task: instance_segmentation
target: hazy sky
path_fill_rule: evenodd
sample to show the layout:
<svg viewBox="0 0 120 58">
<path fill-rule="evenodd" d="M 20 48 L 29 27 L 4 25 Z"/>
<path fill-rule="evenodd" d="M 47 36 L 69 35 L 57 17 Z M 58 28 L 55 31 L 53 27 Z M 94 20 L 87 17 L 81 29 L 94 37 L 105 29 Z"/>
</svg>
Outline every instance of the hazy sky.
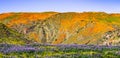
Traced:
<svg viewBox="0 0 120 58">
<path fill-rule="evenodd" d="M 0 13 L 7 12 L 37 12 L 50 11 L 65 12 L 77 12 L 92 11 L 98 11 L 112 13 L 119 12 L 120 14 L 120 0 L 0 0 Z"/>
</svg>

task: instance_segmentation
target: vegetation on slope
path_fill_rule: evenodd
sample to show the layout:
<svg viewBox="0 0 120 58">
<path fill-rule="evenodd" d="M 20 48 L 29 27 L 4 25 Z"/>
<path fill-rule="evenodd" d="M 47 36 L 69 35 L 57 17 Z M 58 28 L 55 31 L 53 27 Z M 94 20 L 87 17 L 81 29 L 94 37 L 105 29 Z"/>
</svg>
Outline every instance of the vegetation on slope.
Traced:
<svg viewBox="0 0 120 58">
<path fill-rule="evenodd" d="M 4 16 L 6 14 L 1 14 L 2 17 L 0 18 L 2 23 L 4 23 L 9 27 L 15 30 L 20 33 L 24 34 L 28 39 L 33 40 L 36 42 L 42 43 L 59 44 L 95 44 L 104 45 L 104 40 L 108 42 L 105 44 L 110 44 L 111 42 L 110 43 L 111 39 L 113 44 L 116 37 L 117 39 L 115 40 L 119 40 L 119 37 L 115 36 L 110 39 L 103 39 L 109 35 L 107 33 L 110 31 L 116 31 L 115 35 L 116 33 L 120 33 L 115 30 L 118 30 L 120 26 L 120 15 L 118 14 L 109 14 L 102 12 L 85 12 L 81 13 L 69 12 L 65 13 L 49 12 L 44 12 L 42 13 L 11 13 L 15 15 L 7 14 L 8 15 Z M 118 44 L 119 42 L 115 43 Z M 10 20 L 7 20 L 8 19 Z"/>
<path fill-rule="evenodd" d="M 14 44 L 24 44 L 29 42 L 29 40 L 25 38 L 24 37 L 23 35 L 11 29 L 4 25 L 5 24 L 0 23 L 0 43 Z M 31 40 L 30 42 L 32 42 Z"/>
<path fill-rule="evenodd" d="M 20 12 L 21 13 L 6 13 L 0 14 L 0 21 L 10 27 L 11 26 L 19 24 L 27 24 L 29 22 L 37 20 L 43 20 L 53 15 L 57 14 L 57 12 L 49 12 L 35 13 L 26 13 L 28 12 L 24 13 Z"/>
</svg>

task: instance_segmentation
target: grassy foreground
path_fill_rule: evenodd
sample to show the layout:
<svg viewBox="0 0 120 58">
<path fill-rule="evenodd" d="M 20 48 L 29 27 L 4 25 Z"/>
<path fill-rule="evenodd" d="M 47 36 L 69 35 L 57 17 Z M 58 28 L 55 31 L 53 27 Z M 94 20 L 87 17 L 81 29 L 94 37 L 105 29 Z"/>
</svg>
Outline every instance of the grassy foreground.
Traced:
<svg viewBox="0 0 120 58">
<path fill-rule="evenodd" d="M 75 44 L 69 45 L 53 45 L 43 44 L 45 45 L 41 44 L 36 44 L 22 45 L 18 45 L 4 44 L 0 44 L 0 58 L 120 58 L 120 46 L 105 46 L 89 45 L 79 45 Z"/>
</svg>

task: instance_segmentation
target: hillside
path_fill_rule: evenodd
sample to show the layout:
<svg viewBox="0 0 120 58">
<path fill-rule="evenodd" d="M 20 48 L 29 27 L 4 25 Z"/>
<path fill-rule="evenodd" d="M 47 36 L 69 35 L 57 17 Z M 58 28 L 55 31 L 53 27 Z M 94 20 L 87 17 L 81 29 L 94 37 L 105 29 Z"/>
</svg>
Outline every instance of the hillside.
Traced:
<svg viewBox="0 0 120 58">
<path fill-rule="evenodd" d="M 85 12 L 81 13 L 69 12 L 65 13 L 51 12 L 44 12 L 42 13 L 8 13 L 0 14 L 0 18 L 1 22 L 8 26 L 8 27 L 13 29 L 20 33 L 25 35 L 28 39 L 33 40 L 36 42 L 41 43 L 59 44 L 87 44 L 110 45 L 119 45 L 120 40 L 119 36 L 120 18 L 120 14 L 109 14 L 102 12 Z"/>
<path fill-rule="evenodd" d="M 27 12 L 25 13 L 21 12 L 17 13 L 12 12 L 10 13 L 6 13 L 0 14 L 0 22 L 2 22 L 3 23 L 8 25 L 6 26 L 11 26 L 19 24 L 27 24 L 29 22 L 37 20 L 43 20 L 53 15 L 57 14 L 57 12 L 49 12 L 35 13 L 29 12 L 28 14 Z"/>
<path fill-rule="evenodd" d="M 0 43 L 14 44 L 24 44 L 29 42 L 29 40 L 23 37 L 24 36 L 19 33 L 11 29 L 4 25 L 5 24 L 0 23 Z M 32 41 L 31 40 L 31 42 L 32 42 Z"/>
</svg>

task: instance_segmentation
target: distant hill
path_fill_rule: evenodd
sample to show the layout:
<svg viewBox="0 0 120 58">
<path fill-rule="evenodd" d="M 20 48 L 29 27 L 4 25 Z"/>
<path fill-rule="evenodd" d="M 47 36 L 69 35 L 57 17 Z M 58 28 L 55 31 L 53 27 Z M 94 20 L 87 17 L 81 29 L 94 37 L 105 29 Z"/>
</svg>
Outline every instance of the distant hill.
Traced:
<svg viewBox="0 0 120 58">
<path fill-rule="evenodd" d="M 120 41 L 119 35 L 120 23 L 120 14 L 109 14 L 102 12 L 85 12 L 81 13 L 71 12 L 62 13 L 56 12 L 44 12 L 42 13 L 8 13 L 0 14 L 0 19 L 1 23 L 3 23 L 8 26 L 8 27 L 13 29 L 22 34 L 24 34 L 24 36 L 31 40 L 34 40 L 35 42 L 42 43 L 59 44 L 87 44 L 110 45 L 119 45 Z"/>
</svg>

